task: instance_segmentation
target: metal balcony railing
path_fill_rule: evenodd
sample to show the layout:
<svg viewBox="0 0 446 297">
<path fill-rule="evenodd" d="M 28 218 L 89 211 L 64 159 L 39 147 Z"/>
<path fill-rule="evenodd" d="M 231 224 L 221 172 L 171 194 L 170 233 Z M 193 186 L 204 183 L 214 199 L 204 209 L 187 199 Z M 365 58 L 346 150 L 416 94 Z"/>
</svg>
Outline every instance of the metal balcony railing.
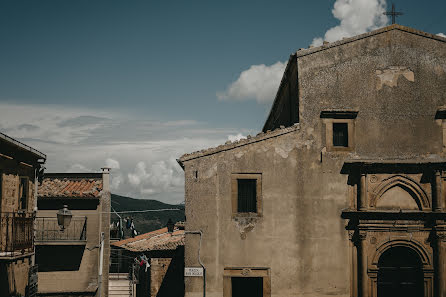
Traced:
<svg viewBox="0 0 446 297">
<path fill-rule="evenodd" d="M 86 241 L 87 217 L 73 217 L 69 225 L 66 229 L 62 231 L 59 226 L 56 217 L 36 217 L 36 236 L 35 240 L 39 243 L 45 242 L 66 241 Z"/>
<path fill-rule="evenodd" d="M 3 212 L 0 215 L 0 257 L 10 257 L 19 256 L 24 254 L 33 252 L 33 227 L 34 215 L 31 213 Z"/>
</svg>

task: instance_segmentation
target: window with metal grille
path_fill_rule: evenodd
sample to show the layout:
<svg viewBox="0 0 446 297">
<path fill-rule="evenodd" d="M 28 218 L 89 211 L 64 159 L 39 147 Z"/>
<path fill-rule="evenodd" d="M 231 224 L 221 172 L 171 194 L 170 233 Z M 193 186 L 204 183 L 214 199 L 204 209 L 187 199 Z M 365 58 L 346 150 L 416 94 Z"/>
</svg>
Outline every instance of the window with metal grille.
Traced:
<svg viewBox="0 0 446 297">
<path fill-rule="evenodd" d="M 250 212 L 257 213 L 257 202 L 256 179 L 237 179 L 238 187 L 238 194 L 237 211 L 242 213 L 246 213 Z"/>
<path fill-rule="evenodd" d="M 346 123 L 333 123 L 333 146 L 338 147 L 348 147 L 348 124 Z"/>
<path fill-rule="evenodd" d="M 28 192 L 28 178 L 26 177 L 22 177 L 20 178 L 19 197 L 19 209 L 25 209 L 27 208 Z"/>
</svg>

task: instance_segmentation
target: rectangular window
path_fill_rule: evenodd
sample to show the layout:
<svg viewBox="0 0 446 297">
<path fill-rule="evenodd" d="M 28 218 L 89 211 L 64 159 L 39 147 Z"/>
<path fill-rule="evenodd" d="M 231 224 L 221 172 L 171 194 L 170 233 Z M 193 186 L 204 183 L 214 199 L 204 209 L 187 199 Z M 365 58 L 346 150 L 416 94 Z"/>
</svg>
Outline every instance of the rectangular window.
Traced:
<svg viewBox="0 0 446 297">
<path fill-rule="evenodd" d="M 257 213 L 257 202 L 256 195 L 257 197 L 256 188 L 256 179 L 237 179 L 238 187 L 238 195 L 237 212 L 242 213 L 250 213 L 248 212 Z"/>
<path fill-rule="evenodd" d="M 262 217 L 262 173 L 232 173 L 231 176 L 231 195 L 232 213 L 233 217 L 242 216 L 249 216 Z"/>
<path fill-rule="evenodd" d="M 338 147 L 348 147 L 348 124 L 346 123 L 333 123 L 333 146 Z"/>
<path fill-rule="evenodd" d="M 27 208 L 28 196 L 28 178 L 26 177 L 20 177 L 19 194 L 19 209 L 25 209 Z"/>
</svg>

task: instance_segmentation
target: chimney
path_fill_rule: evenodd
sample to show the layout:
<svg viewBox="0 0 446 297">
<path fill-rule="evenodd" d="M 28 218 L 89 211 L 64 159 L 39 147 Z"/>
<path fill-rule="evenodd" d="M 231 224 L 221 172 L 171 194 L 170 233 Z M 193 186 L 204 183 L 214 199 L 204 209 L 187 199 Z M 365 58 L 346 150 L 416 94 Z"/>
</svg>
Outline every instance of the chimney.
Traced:
<svg viewBox="0 0 446 297">
<path fill-rule="evenodd" d="M 174 224 L 170 218 L 169 219 L 167 223 L 167 229 L 169 233 L 172 233 L 174 229 Z"/>
</svg>

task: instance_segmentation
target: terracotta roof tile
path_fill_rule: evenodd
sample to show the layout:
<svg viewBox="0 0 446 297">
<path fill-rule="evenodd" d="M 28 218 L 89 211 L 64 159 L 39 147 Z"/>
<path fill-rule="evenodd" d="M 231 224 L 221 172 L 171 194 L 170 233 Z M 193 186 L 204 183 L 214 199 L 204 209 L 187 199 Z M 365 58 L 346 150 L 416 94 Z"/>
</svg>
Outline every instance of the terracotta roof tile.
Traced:
<svg viewBox="0 0 446 297">
<path fill-rule="evenodd" d="M 139 252 L 144 251 L 167 250 L 174 250 L 180 246 L 184 246 L 184 230 L 175 229 L 173 233 L 171 234 L 167 232 L 167 228 L 164 228 L 140 235 L 133 238 L 126 239 L 110 244 L 113 246 L 120 247 L 130 251 Z"/>
<path fill-rule="evenodd" d="M 95 175 L 91 174 L 73 174 L 67 175 L 47 174 L 38 189 L 38 197 L 41 198 L 49 197 L 78 198 L 98 198 L 100 195 L 103 187 L 102 176 L 99 174 Z"/>
</svg>

